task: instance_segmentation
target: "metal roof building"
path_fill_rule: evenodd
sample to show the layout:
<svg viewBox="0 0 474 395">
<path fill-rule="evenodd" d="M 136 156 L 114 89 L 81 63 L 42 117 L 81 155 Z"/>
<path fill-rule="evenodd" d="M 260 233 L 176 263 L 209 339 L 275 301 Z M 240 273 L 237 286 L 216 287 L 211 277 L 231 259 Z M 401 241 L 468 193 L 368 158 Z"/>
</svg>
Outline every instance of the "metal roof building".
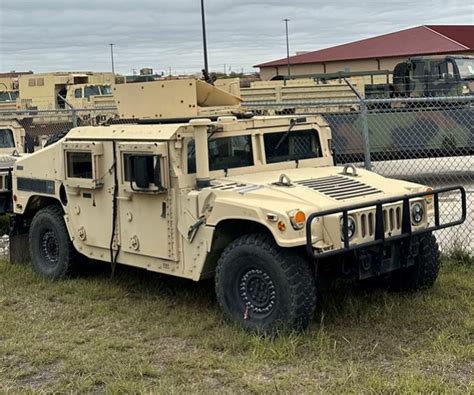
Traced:
<svg viewBox="0 0 474 395">
<path fill-rule="evenodd" d="M 291 73 L 295 75 L 302 74 L 329 73 L 343 71 L 358 71 L 393 70 L 394 66 L 412 56 L 440 54 L 453 54 L 474 55 L 474 25 L 424 25 L 391 33 L 311 52 L 305 53 L 290 57 Z M 277 60 L 264 63 L 254 66 L 260 68 L 261 79 L 269 80 L 277 76 L 287 75 L 287 58 Z"/>
</svg>

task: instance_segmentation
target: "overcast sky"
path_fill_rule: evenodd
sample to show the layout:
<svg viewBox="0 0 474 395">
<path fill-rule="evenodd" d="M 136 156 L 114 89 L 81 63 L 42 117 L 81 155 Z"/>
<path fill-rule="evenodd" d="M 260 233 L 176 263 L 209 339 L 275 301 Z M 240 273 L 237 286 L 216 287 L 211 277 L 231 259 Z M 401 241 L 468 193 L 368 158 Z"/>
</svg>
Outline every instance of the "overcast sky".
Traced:
<svg viewBox="0 0 474 395">
<path fill-rule="evenodd" d="M 64 70 L 110 71 L 110 50 L 107 44 L 114 43 L 116 72 L 130 75 L 133 69 L 151 67 L 158 71 L 172 69 L 174 73 L 193 72 L 202 69 L 202 54 L 200 0 L 143 0 L 139 1 L 107 0 L 0 0 L 0 71 L 31 70 L 38 72 Z M 206 0 L 209 60 L 211 70 L 223 71 L 225 63 L 228 69 L 251 71 L 254 64 L 286 57 L 284 18 L 290 18 L 290 52 L 319 49 L 423 24 L 474 24 L 474 0 L 397 0 L 393 1 L 373 0 L 350 1 L 278 0 Z"/>
</svg>

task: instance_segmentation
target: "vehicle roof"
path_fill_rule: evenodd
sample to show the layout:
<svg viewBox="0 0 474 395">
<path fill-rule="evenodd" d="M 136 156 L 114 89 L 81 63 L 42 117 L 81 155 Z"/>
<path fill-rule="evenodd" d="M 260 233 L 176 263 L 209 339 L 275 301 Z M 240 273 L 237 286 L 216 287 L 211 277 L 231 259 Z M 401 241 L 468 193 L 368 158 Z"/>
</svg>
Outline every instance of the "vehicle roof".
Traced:
<svg viewBox="0 0 474 395">
<path fill-rule="evenodd" d="M 66 140 L 131 140 L 135 141 L 164 140 L 168 140 L 172 139 L 177 131 L 182 127 L 188 124 L 156 124 L 152 125 L 134 124 L 117 124 L 119 125 L 99 126 L 84 126 L 71 129 L 67 135 Z"/>
<path fill-rule="evenodd" d="M 473 56 L 455 55 L 433 55 L 431 56 L 420 56 L 410 57 L 410 60 L 441 60 L 449 58 L 458 59 L 474 59 L 474 57 Z"/>
</svg>

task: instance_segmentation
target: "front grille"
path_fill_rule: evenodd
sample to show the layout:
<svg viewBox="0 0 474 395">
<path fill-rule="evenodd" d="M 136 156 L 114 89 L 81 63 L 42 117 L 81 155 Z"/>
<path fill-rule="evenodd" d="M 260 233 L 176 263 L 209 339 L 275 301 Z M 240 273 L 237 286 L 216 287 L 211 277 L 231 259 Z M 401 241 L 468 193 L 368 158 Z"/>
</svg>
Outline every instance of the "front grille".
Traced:
<svg viewBox="0 0 474 395">
<path fill-rule="evenodd" d="M 383 223 L 384 233 L 387 234 L 401 231 L 402 215 L 402 206 L 396 206 L 392 207 L 383 207 Z M 362 238 L 369 237 L 373 237 L 375 233 L 375 210 L 367 213 L 362 213 L 359 218 L 360 234 Z"/>
<path fill-rule="evenodd" d="M 344 176 L 330 176 L 322 178 L 294 181 L 298 184 L 315 190 L 337 200 L 343 200 L 348 199 L 381 193 L 378 189 L 365 184 L 352 178 Z"/>
</svg>

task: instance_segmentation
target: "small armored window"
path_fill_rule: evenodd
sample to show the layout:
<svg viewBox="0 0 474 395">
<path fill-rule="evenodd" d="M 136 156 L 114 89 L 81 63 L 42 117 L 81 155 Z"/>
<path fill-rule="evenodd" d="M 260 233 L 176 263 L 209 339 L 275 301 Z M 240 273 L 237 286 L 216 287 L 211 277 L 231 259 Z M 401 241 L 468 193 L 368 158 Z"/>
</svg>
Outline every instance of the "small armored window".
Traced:
<svg viewBox="0 0 474 395">
<path fill-rule="evenodd" d="M 140 190 L 147 189 L 151 191 L 164 191 L 163 187 L 161 165 L 160 160 L 161 162 L 162 155 L 144 154 L 135 154 L 127 153 L 123 155 L 123 177 L 125 182 L 130 183 L 132 191 L 138 189 Z"/>
<path fill-rule="evenodd" d="M 14 148 L 15 144 L 13 134 L 11 130 L 9 129 L 0 129 L 0 148 Z"/>
<path fill-rule="evenodd" d="M 82 88 L 77 88 L 79 89 L 75 89 L 74 93 L 74 97 L 77 98 L 81 98 L 82 96 Z"/>
<path fill-rule="evenodd" d="M 28 80 L 28 85 L 29 87 L 33 87 L 36 86 L 36 79 L 32 78 Z"/>
<path fill-rule="evenodd" d="M 67 168 L 67 176 L 70 178 L 75 178 L 92 179 L 93 177 L 92 152 L 66 152 Z"/>
<path fill-rule="evenodd" d="M 44 78 L 37 78 L 36 82 L 36 86 L 44 86 Z"/>
</svg>

